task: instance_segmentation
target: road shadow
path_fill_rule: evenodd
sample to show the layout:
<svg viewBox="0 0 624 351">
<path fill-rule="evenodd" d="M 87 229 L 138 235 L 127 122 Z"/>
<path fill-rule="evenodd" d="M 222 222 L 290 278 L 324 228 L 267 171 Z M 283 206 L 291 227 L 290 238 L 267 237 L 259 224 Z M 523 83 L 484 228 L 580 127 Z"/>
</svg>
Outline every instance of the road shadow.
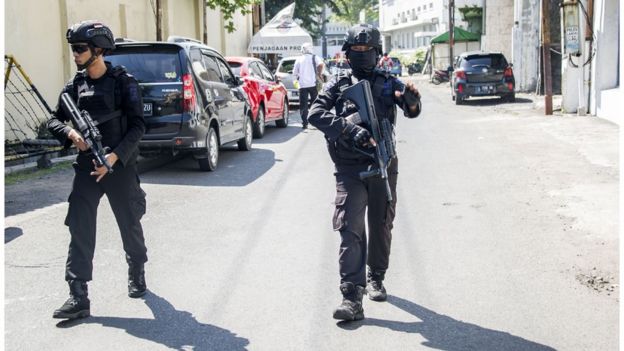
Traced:
<svg viewBox="0 0 624 351">
<path fill-rule="evenodd" d="M 265 126 L 265 133 L 262 139 L 253 139 L 253 145 L 274 144 L 283 143 L 287 142 L 299 134 L 302 130 L 300 126 L 292 125 L 289 124 L 287 128 L 279 128 L 277 127 L 272 123 Z M 297 121 L 300 121 L 298 118 Z"/>
<path fill-rule="evenodd" d="M 444 315 L 439 314 L 415 303 L 398 297 L 388 295 L 388 303 L 418 318 L 421 322 L 403 322 L 368 318 L 355 322 L 338 322 L 337 324 L 341 329 L 354 330 L 366 325 L 382 327 L 401 332 L 421 334 L 426 340 L 422 345 L 438 350 L 455 351 L 475 350 L 484 351 L 554 351 L 554 348 L 524 339 L 505 332 L 484 328 L 477 325 L 460 321 Z"/>
<path fill-rule="evenodd" d="M 534 101 L 526 98 L 516 97 L 514 102 L 510 102 L 504 101 L 498 97 L 486 97 L 480 98 L 470 98 L 466 100 L 463 100 L 461 105 L 474 106 L 484 106 L 507 105 L 532 103 Z"/>
<path fill-rule="evenodd" d="M 248 339 L 240 337 L 228 330 L 213 325 L 201 323 L 189 312 L 178 310 L 165 299 L 149 291 L 142 299 L 154 315 L 154 319 L 136 318 L 129 318 L 98 316 L 93 316 L 83 319 L 63 321 L 56 325 L 60 328 L 70 328 L 82 324 L 101 324 L 102 326 L 120 329 L 135 337 L 155 342 L 176 350 L 230 350 L 234 351 L 245 350 L 249 343 Z"/>
<path fill-rule="evenodd" d="M 141 182 L 145 184 L 156 184 L 202 186 L 245 186 L 259 179 L 280 160 L 275 159 L 275 154 L 272 150 L 256 147 L 246 152 L 239 151 L 234 147 L 226 147 L 220 150 L 217 170 L 213 172 L 200 171 L 197 161 L 190 155 L 145 173 L 141 175 Z"/>
<path fill-rule="evenodd" d="M 5 240 L 4 242 L 5 244 L 13 240 L 22 235 L 23 235 L 23 232 L 21 228 L 15 227 L 6 227 L 5 230 Z"/>
</svg>

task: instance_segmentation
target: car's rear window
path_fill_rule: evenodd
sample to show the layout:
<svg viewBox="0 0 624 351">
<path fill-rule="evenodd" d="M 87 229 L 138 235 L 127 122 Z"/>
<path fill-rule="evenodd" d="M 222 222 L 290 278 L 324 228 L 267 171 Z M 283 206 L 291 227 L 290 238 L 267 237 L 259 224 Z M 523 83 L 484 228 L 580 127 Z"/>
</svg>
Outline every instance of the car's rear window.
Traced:
<svg viewBox="0 0 624 351">
<path fill-rule="evenodd" d="M 228 63 L 232 71 L 236 76 L 240 76 L 240 73 L 242 65 L 241 63 L 228 61 Z"/>
<path fill-rule="evenodd" d="M 278 72 L 283 73 L 292 73 L 294 68 L 295 61 L 293 60 L 289 60 L 287 61 L 283 61 L 278 70 Z"/>
<path fill-rule="evenodd" d="M 396 65 L 400 64 L 400 60 L 397 58 L 393 58 L 395 57 L 391 58 L 394 64 Z"/>
<path fill-rule="evenodd" d="M 130 74 L 134 76 L 139 83 L 170 82 L 182 82 L 180 59 L 178 54 L 180 47 L 169 47 L 163 46 L 159 47 L 151 46 L 132 46 L 130 47 L 120 47 L 113 52 L 106 56 L 106 60 L 111 62 L 113 66 L 120 65 L 124 66 Z"/>
<path fill-rule="evenodd" d="M 493 55 L 478 55 L 468 56 L 463 60 L 462 64 L 462 68 L 482 67 L 501 68 L 499 69 L 505 68 L 508 66 L 507 62 L 504 56 L 499 54 Z"/>
</svg>

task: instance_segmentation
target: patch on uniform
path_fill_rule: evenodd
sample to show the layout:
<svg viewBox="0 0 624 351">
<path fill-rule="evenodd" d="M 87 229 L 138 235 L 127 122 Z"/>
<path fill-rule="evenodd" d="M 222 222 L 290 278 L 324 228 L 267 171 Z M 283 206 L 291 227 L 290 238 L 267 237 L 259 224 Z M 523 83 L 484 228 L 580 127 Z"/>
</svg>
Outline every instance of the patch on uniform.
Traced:
<svg viewBox="0 0 624 351">
<path fill-rule="evenodd" d="M 134 84 L 133 84 L 129 86 L 129 97 L 130 101 L 135 102 L 139 101 L 138 86 Z"/>
<path fill-rule="evenodd" d="M 389 80 L 388 80 L 384 82 L 382 93 L 384 96 L 388 96 L 392 95 L 392 82 Z"/>
</svg>

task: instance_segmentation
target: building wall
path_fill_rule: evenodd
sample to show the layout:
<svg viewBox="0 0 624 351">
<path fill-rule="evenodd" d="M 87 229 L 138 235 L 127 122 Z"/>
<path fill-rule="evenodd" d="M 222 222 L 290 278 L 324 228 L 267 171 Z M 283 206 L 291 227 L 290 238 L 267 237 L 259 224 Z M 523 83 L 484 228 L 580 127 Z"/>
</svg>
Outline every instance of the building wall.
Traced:
<svg viewBox="0 0 624 351">
<path fill-rule="evenodd" d="M 622 39 L 619 35 L 618 30 L 618 15 L 622 9 L 619 7 L 618 0 L 594 0 L 594 31 L 596 39 L 594 43 L 596 54 L 591 65 L 591 81 L 593 84 L 590 94 L 591 94 L 590 113 L 611 120 L 621 125 L 622 120 L 621 115 L 618 111 L 621 106 L 622 96 L 620 79 L 622 67 L 619 66 L 619 50 L 622 46 Z"/>
<path fill-rule="evenodd" d="M 512 38 L 512 30 L 514 23 L 514 0 L 484 0 L 485 4 L 485 17 L 484 34 L 481 39 L 482 46 L 480 47 L 485 51 L 493 51 L 502 52 L 508 58 L 512 57 L 512 50 L 511 46 Z"/>
<path fill-rule="evenodd" d="M 521 91 L 535 91 L 537 84 L 539 72 L 540 52 L 540 0 L 517 0 L 515 3 L 515 19 L 513 23 L 512 34 L 512 55 L 507 57 L 510 62 L 514 64 L 514 73 L 516 84 L 516 90 Z"/>
<path fill-rule="evenodd" d="M 5 54 L 13 54 L 48 103 L 53 109 L 56 104 L 59 92 L 65 83 L 74 75 L 76 70 L 69 47 L 65 39 L 66 30 L 71 25 L 85 19 L 97 19 L 108 25 L 116 37 L 126 37 L 137 40 L 156 40 L 156 30 L 154 13 L 150 0 L 118 0 L 98 1 L 96 7 L 93 0 L 5 0 L 5 14 L 28 14 L 5 16 Z M 163 41 L 173 34 L 202 40 L 203 33 L 201 18 L 201 8 L 202 0 L 162 0 L 163 14 Z M 208 10 L 207 17 L 209 45 L 221 51 L 226 55 L 247 55 L 247 46 L 252 35 L 252 14 L 241 16 L 238 12 L 234 17 L 237 31 L 229 35 L 222 27 L 223 23 L 221 12 Z"/>
<path fill-rule="evenodd" d="M 379 7 L 380 29 L 384 37 L 384 51 L 388 51 L 400 49 L 415 49 L 429 46 L 432 38 L 449 30 L 448 1 L 430 0 L 380 0 Z M 466 29 L 468 24 L 461 20 L 461 16 L 457 8 L 468 6 L 483 6 L 483 0 L 455 0 L 455 26 Z"/>
</svg>

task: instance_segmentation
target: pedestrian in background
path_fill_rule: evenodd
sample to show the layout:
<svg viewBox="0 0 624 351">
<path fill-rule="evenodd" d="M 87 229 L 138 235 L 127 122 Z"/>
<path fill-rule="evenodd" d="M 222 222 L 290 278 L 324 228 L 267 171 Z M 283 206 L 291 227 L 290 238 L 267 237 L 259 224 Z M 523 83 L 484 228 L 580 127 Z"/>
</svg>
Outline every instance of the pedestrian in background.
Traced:
<svg viewBox="0 0 624 351">
<path fill-rule="evenodd" d="M 321 73 L 323 72 L 324 66 L 324 61 L 312 52 L 313 45 L 308 42 L 302 45 L 302 56 L 297 59 L 294 64 L 293 73 L 299 84 L 299 95 L 300 111 L 302 122 L 302 128 L 306 129 L 308 125 L 308 118 L 307 120 L 309 106 L 317 97 L 319 88 L 318 83 L 322 83 Z"/>
<path fill-rule="evenodd" d="M 380 124 L 390 122 L 393 129 L 396 122 L 396 106 L 402 107 L 405 116 L 412 118 L 417 117 L 421 111 L 420 95 L 413 83 L 404 84 L 398 79 L 376 68 L 381 51 L 380 32 L 370 25 L 362 24 L 353 27 L 348 31 L 343 47 L 352 69 L 352 75 L 343 73 L 335 76 L 326 85 L 312 106 L 310 114 L 310 123 L 324 133 L 330 156 L 335 165 L 336 190 L 335 209 L 333 217 L 333 228 L 341 234 L 341 242 L 339 252 L 340 290 L 343 296 L 342 303 L 334 310 L 333 317 L 340 320 L 358 320 L 364 318 L 362 299 L 365 291 L 372 301 L 384 301 L 388 298 L 383 282 L 388 268 L 393 224 L 395 214 L 398 159 L 394 156 L 387 168 L 392 201 L 388 201 L 385 183 L 379 176 L 361 179 L 359 173 L 368 171 L 376 166 L 375 160 L 366 154 L 373 154 L 376 141 L 371 138 L 370 126 L 363 124 L 354 105 L 341 98 L 342 91 L 358 81 L 369 80 L 375 110 Z M 368 226 L 368 241 L 366 230 L 366 219 Z"/>
<path fill-rule="evenodd" d="M 388 53 L 384 53 L 382 58 L 379 60 L 378 67 L 382 69 L 387 72 L 389 72 L 391 71 L 393 67 L 393 63 L 392 59 L 388 56 Z"/>
<path fill-rule="evenodd" d="M 74 166 L 75 172 L 65 224 L 69 227 L 71 237 L 65 272 L 65 278 L 69 285 L 70 297 L 60 308 L 54 311 L 53 317 L 65 319 L 82 318 L 90 315 L 90 302 L 88 295 L 87 282 L 92 280 L 93 262 L 96 239 L 97 208 L 103 195 L 107 196 L 120 231 L 128 265 L 128 296 L 135 298 L 144 295 L 146 291 L 144 264 L 147 260 L 143 231 L 140 221 L 146 210 L 145 192 L 141 189 L 137 170 L 138 144 L 145 131 L 141 91 L 137 81 L 120 66 L 114 67 L 102 57 L 105 53 L 115 48 L 113 33 L 108 27 L 98 21 L 84 21 L 74 25 L 67 30 L 66 38 L 71 46 L 74 60 L 79 70 L 61 92 L 70 95 L 80 110 L 86 110 L 98 125 L 103 145 L 112 151 L 105 156 L 114 171 L 109 174 L 105 166 L 98 166 L 90 153 L 83 137 L 79 132 L 65 123 L 71 119 L 59 105 L 48 122 L 48 129 L 66 148 L 73 144 L 79 151 Z"/>
</svg>

